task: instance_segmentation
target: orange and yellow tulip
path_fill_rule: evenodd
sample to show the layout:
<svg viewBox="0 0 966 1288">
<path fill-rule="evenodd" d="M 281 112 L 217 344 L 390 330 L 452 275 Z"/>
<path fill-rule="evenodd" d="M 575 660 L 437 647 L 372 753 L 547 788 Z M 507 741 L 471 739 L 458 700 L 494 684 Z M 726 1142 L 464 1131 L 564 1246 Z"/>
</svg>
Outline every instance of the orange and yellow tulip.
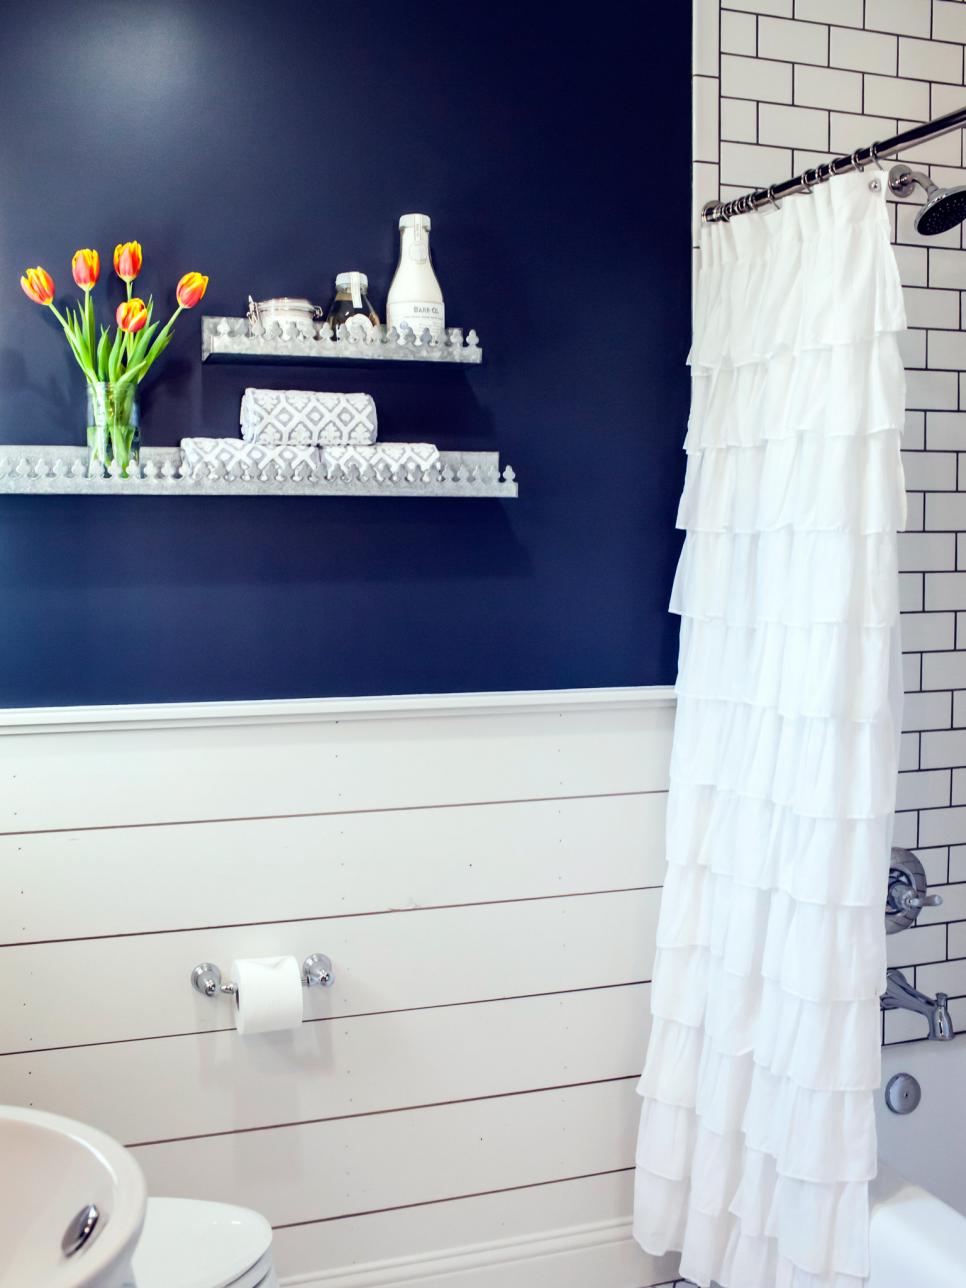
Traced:
<svg viewBox="0 0 966 1288">
<path fill-rule="evenodd" d="M 78 249 L 72 259 L 72 273 L 76 286 L 89 291 L 99 280 L 100 267 L 99 254 L 96 250 L 88 249 Z"/>
<path fill-rule="evenodd" d="M 140 243 L 135 241 L 116 245 L 114 252 L 113 261 L 115 271 L 118 277 L 129 283 L 133 281 L 141 271 L 142 263 L 142 249 Z"/>
<path fill-rule="evenodd" d="M 209 278 L 197 272 L 189 272 L 180 279 L 176 289 L 177 300 L 181 308 L 191 308 L 198 304 L 205 294 Z"/>
<path fill-rule="evenodd" d="M 42 305 L 50 305 L 54 299 L 55 291 L 53 278 L 40 266 L 33 268 L 27 269 L 20 280 L 22 288 L 27 296 L 33 301 Z"/>
<path fill-rule="evenodd" d="M 146 324 L 148 319 L 148 313 L 144 301 L 139 298 L 135 297 L 121 303 L 118 307 L 116 313 L 116 321 L 119 329 L 126 333 L 134 333 L 141 330 Z"/>
</svg>

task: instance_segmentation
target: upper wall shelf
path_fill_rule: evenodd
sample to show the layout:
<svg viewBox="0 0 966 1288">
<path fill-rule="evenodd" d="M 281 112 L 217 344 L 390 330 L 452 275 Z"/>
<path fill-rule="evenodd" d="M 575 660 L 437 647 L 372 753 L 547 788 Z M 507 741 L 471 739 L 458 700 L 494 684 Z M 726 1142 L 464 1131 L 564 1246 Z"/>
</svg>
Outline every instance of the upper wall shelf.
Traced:
<svg viewBox="0 0 966 1288">
<path fill-rule="evenodd" d="M 433 342 L 425 330 L 420 338 L 412 332 L 398 333 L 382 326 L 375 329 L 370 338 L 332 337 L 329 327 L 314 323 L 252 323 L 248 318 L 204 317 L 202 321 L 202 361 L 265 361 L 314 362 L 318 360 L 341 361 L 387 361 L 477 365 L 482 362 L 482 352 L 476 332 L 472 329 L 465 337 L 461 328 L 447 328 L 445 341 Z"/>
</svg>

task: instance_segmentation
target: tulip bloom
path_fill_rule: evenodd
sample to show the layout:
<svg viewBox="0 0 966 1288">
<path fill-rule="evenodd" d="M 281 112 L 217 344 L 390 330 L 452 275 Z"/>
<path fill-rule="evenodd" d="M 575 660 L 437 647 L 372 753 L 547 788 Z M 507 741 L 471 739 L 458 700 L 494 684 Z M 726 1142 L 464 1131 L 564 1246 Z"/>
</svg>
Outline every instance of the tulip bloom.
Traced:
<svg viewBox="0 0 966 1288">
<path fill-rule="evenodd" d="M 176 289 L 177 300 L 181 308 L 191 308 L 198 304 L 205 294 L 209 278 L 196 272 L 189 272 L 180 279 Z"/>
<path fill-rule="evenodd" d="M 118 307 L 116 314 L 116 321 L 119 329 L 126 333 L 134 333 L 141 330 L 146 324 L 148 319 L 148 312 L 143 300 L 136 297 L 129 300 L 123 301 Z"/>
<path fill-rule="evenodd" d="M 88 249 L 81 249 L 76 251 L 72 259 L 72 273 L 76 285 L 85 290 L 89 290 L 98 282 L 100 270 L 99 254 L 96 250 Z"/>
<path fill-rule="evenodd" d="M 132 282 L 140 273 L 142 265 L 142 249 L 139 242 L 135 241 L 116 245 L 114 252 L 113 262 L 116 275 L 127 283 Z"/>
<path fill-rule="evenodd" d="M 50 305 L 54 299 L 55 289 L 53 280 L 43 267 L 38 267 L 27 269 L 20 280 L 22 288 L 27 296 L 33 301 L 42 305 Z"/>
</svg>

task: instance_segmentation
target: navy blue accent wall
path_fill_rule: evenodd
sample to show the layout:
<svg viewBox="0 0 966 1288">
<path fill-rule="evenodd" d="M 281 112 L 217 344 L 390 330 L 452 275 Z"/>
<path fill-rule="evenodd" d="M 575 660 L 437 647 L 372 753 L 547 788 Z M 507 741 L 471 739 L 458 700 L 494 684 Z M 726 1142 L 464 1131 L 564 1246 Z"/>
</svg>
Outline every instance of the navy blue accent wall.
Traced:
<svg viewBox="0 0 966 1288">
<path fill-rule="evenodd" d="M 499 449 L 520 475 L 520 500 L 0 498 L 0 706 L 519 689 L 666 683 L 674 678 L 677 626 L 665 611 L 679 541 L 672 527 L 683 467 L 689 298 L 689 4 L 432 3 L 233 0 L 4 0 L 0 71 L 0 441 L 81 443 L 84 384 L 51 317 L 20 294 L 22 267 L 44 264 L 65 296 L 75 247 L 97 246 L 107 266 L 116 240 L 140 239 L 146 254 L 142 288 L 170 304 L 178 275 L 196 268 L 212 278 L 204 306 L 180 320 L 175 342 L 142 387 L 144 442 L 164 446 L 192 434 L 235 435 L 245 385 L 366 390 L 376 397 L 383 437 L 437 441 L 442 448 Z M 451 325 L 476 326 L 486 351 L 482 368 L 200 365 L 199 313 L 240 315 L 248 295 L 302 294 L 326 302 L 337 270 L 364 269 L 380 313 L 397 254 L 399 213 L 430 212 L 434 255 Z M 96 298 L 118 302 L 119 285 L 108 271 Z"/>
</svg>

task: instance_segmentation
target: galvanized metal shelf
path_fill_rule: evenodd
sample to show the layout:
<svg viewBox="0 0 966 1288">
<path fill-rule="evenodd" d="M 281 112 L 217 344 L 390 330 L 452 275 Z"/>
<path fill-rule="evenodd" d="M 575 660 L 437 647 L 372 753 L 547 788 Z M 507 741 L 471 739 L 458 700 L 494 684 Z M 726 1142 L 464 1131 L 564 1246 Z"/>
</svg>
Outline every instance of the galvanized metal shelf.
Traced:
<svg viewBox="0 0 966 1288">
<path fill-rule="evenodd" d="M 307 322 L 269 323 L 252 322 L 248 318 L 202 317 L 202 361 L 368 361 L 431 362 L 447 365 L 479 365 L 482 361 L 482 351 L 476 331 L 470 330 L 465 337 L 461 328 L 447 328 L 444 339 L 433 341 L 427 329 L 419 337 L 411 330 L 400 332 L 380 327 L 363 337 L 342 334 L 336 339 L 327 325 Z"/>
<path fill-rule="evenodd" d="M 153 496 L 349 496 L 485 498 L 513 499 L 519 494 L 515 473 L 509 465 L 501 471 L 498 452 L 442 452 L 438 463 L 424 470 L 411 466 L 392 471 L 387 467 L 337 467 L 328 474 L 307 472 L 304 466 L 270 464 L 260 469 L 258 478 L 247 477 L 238 461 L 231 466 L 204 464 L 190 471 L 183 465 L 179 448 L 146 448 L 141 451 L 139 469 L 126 479 L 116 473 L 109 478 L 87 478 L 87 450 L 83 447 L 0 444 L 0 494 L 51 494 Z"/>
</svg>

